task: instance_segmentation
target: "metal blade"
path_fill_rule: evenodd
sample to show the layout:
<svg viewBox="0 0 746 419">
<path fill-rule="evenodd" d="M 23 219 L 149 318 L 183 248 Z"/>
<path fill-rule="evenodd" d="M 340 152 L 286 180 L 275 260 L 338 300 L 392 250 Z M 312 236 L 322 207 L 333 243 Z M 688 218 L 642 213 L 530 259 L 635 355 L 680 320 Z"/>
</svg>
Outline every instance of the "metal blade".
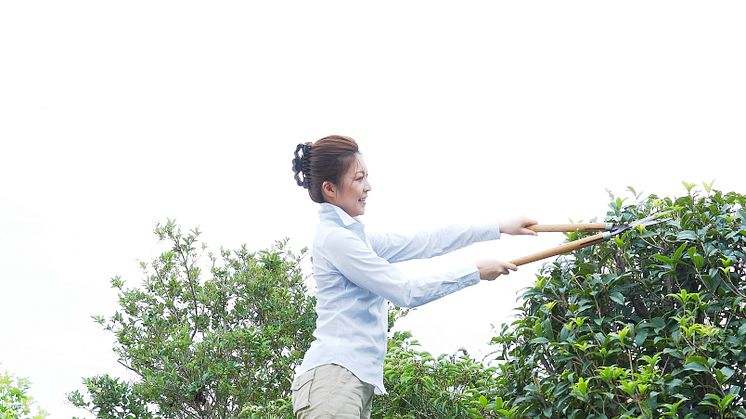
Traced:
<svg viewBox="0 0 746 419">
<path fill-rule="evenodd" d="M 655 225 L 669 220 L 669 217 L 661 217 L 660 214 L 654 214 L 649 216 L 642 219 L 636 221 L 630 224 L 630 227 L 645 226 L 645 227 Z"/>
<path fill-rule="evenodd" d="M 646 227 L 661 223 L 668 220 L 669 218 L 660 217 L 659 218 L 660 214 L 654 214 L 649 216 L 635 221 L 627 225 L 621 225 L 612 231 L 611 236 L 616 236 L 635 227 L 642 226 Z"/>
</svg>

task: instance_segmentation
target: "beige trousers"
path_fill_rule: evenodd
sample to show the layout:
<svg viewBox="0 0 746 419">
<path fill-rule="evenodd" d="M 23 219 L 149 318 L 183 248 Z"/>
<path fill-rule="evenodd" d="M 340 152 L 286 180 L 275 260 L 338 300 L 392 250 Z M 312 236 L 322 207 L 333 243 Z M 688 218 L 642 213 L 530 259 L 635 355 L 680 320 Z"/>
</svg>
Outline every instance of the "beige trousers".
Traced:
<svg viewBox="0 0 746 419">
<path fill-rule="evenodd" d="M 371 414 L 372 399 L 374 392 L 374 386 L 361 381 L 347 369 L 335 364 L 327 364 L 312 369 L 294 378 L 291 388 L 292 392 L 293 411 L 298 419 L 334 418 L 355 419 L 369 419 Z"/>
</svg>

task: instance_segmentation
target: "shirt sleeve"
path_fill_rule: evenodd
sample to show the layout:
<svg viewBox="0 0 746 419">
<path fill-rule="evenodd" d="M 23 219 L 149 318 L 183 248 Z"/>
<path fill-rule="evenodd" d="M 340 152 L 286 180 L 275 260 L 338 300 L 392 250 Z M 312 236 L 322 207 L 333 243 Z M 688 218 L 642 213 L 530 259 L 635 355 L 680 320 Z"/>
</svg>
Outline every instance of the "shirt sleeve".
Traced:
<svg viewBox="0 0 746 419">
<path fill-rule="evenodd" d="M 445 254 L 460 249 L 477 242 L 500 239 L 499 224 L 486 224 L 477 226 L 453 225 L 431 231 L 424 231 L 409 235 L 405 235 L 393 233 L 368 233 L 367 236 L 373 250 L 377 254 L 390 262 L 399 262 L 414 259 L 428 258 Z"/>
<path fill-rule="evenodd" d="M 338 229 L 327 236 L 323 244 L 323 256 L 349 281 L 382 297 L 401 307 L 416 307 L 450 294 L 466 287 L 479 283 L 480 279 L 476 265 L 470 264 L 462 265 L 448 271 L 441 271 L 436 274 L 419 277 L 407 277 L 395 266 L 374 252 L 358 237 L 347 229 Z"/>
</svg>

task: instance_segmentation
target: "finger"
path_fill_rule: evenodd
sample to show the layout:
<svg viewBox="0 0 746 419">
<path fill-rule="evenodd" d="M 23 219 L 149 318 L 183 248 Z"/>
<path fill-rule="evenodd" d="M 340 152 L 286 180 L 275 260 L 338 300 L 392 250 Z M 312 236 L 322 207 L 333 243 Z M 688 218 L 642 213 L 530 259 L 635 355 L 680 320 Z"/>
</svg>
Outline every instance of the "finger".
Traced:
<svg viewBox="0 0 746 419">
<path fill-rule="evenodd" d="M 538 233 L 530 229 L 524 228 L 521 230 L 521 234 L 528 235 L 537 236 L 538 234 Z"/>
<path fill-rule="evenodd" d="M 530 227 L 530 226 L 538 224 L 538 223 L 536 220 L 532 219 L 525 219 L 524 222 L 523 226 L 526 227 Z"/>
<path fill-rule="evenodd" d="M 517 266 L 515 264 L 509 263 L 505 265 L 507 268 L 513 271 L 517 271 Z"/>
</svg>

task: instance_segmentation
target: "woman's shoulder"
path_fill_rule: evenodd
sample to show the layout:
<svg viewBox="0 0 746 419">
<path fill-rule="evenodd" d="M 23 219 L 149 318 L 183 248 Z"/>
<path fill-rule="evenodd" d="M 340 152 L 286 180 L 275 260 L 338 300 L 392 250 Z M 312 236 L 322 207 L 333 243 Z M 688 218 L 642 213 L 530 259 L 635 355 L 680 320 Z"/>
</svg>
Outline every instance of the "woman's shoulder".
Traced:
<svg viewBox="0 0 746 419">
<path fill-rule="evenodd" d="M 314 242 L 314 246 L 322 246 L 327 245 L 330 241 L 345 240 L 357 237 L 353 231 L 345 227 L 335 223 L 327 222 L 321 222 L 316 232 Z"/>
</svg>

